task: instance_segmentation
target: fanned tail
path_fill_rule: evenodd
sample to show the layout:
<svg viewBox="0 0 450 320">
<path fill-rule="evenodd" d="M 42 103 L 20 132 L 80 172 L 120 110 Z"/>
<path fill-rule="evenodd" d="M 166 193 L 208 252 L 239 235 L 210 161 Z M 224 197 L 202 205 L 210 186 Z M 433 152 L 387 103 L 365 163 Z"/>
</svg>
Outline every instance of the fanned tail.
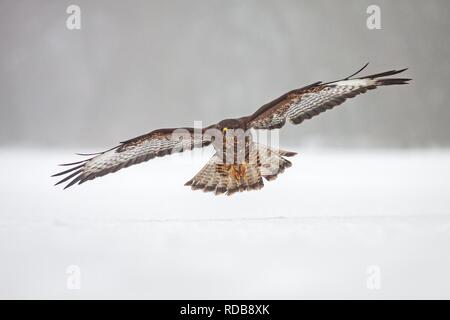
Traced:
<svg viewBox="0 0 450 320">
<path fill-rule="evenodd" d="M 281 150 L 273 150 L 268 147 L 256 144 L 252 144 L 250 155 L 248 160 L 239 164 L 230 164 L 222 163 L 222 160 L 216 153 L 208 162 L 192 179 L 185 183 L 186 186 L 191 186 L 192 190 L 202 190 L 205 192 L 213 192 L 217 195 L 223 194 L 231 195 L 237 192 L 256 190 L 263 188 L 264 185 L 263 178 L 269 181 L 273 180 L 287 168 L 291 167 L 292 163 L 283 157 L 293 156 L 297 153 Z"/>
</svg>

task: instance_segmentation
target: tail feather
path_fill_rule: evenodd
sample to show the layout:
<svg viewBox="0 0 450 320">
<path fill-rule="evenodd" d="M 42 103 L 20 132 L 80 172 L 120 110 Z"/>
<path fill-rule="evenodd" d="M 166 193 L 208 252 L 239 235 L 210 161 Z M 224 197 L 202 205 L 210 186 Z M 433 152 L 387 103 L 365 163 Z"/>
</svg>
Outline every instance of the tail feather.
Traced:
<svg viewBox="0 0 450 320">
<path fill-rule="evenodd" d="M 269 181 L 274 179 L 287 168 L 291 166 L 291 162 L 284 158 L 295 155 L 297 153 L 281 150 L 273 150 L 265 146 L 253 144 L 248 161 L 241 164 L 223 164 L 221 159 L 217 154 L 213 156 L 203 168 L 190 180 L 185 185 L 190 186 L 194 190 L 202 190 L 206 192 L 213 192 L 217 195 L 222 194 L 231 195 L 237 192 L 256 190 L 261 189 L 264 185 L 263 178 Z"/>
<path fill-rule="evenodd" d="M 234 179 L 229 176 L 227 178 L 226 193 L 227 195 L 231 195 L 237 192 L 238 191 L 242 191 L 241 186 L 236 179 Z"/>
<path fill-rule="evenodd" d="M 277 178 L 278 175 L 284 172 L 285 169 L 291 167 L 293 164 L 282 156 L 292 156 L 296 154 L 295 152 L 291 152 L 282 150 L 275 151 L 267 147 L 263 146 L 259 146 L 260 151 L 261 170 L 261 174 L 267 181 L 271 181 Z"/>
</svg>

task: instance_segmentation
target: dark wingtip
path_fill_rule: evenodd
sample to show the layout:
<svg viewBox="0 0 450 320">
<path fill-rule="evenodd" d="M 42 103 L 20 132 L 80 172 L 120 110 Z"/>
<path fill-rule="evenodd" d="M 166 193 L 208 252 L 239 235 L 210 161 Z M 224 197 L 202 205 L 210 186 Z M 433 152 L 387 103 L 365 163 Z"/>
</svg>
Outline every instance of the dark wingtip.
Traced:
<svg viewBox="0 0 450 320">
<path fill-rule="evenodd" d="M 76 165 L 78 164 L 87 162 L 89 160 L 82 160 L 80 161 L 69 163 L 58 164 L 58 166 L 65 166 Z"/>
<path fill-rule="evenodd" d="M 63 189 L 64 190 L 65 190 L 72 186 L 74 183 L 70 182 L 72 183 L 67 184 Z"/>
<path fill-rule="evenodd" d="M 82 165 L 76 166 L 74 167 L 64 171 L 56 173 L 51 176 L 52 177 L 60 176 L 71 172 L 78 169 L 82 168 L 84 165 L 85 164 L 80 164 Z"/>
<path fill-rule="evenodd" d="M 409 69 L 407 68 L 403 68 L 405 69 L 396 70 L 392 70 L 384 72 L 364 76 L 357 79 L 374 79 L 389 76 L 395 75 L 403 72 Z"/>
<path fill-rule="evenodd" d="M 76 183 L 76 182 L 80 180 L 80 177 L 76 177 L 78 178 L 73 179 L 70 183 L 65 186 L 63 190 L 64 190 L 70 187 Z"/>
<path fill-rule="evenodd" d="M 363 71 L 369 64 L 369 62 L 366 62 L 360 69 L 344 79 L 342 80 L 347 80 Z"/>
<path fill-rule="evenodd" d="M 382 86 L 393 85 L 402 85 L 407 84 L 413 79 L 405 78 L 388 78 L 386 79 L 378 79 L 377 82 L 378 85 L 384 85 Z"/>
<path fill-rule="evenodd" d="M 81 169 L 79 170 L 78 170 L 64 178 L 56 183 L 55 186 L 65 182 L 74 177 L 78 175 L 84 171 Z M 77 178 L 73 179 L 75 180 L 79 178 L 78 176 Z"/>
</svg>

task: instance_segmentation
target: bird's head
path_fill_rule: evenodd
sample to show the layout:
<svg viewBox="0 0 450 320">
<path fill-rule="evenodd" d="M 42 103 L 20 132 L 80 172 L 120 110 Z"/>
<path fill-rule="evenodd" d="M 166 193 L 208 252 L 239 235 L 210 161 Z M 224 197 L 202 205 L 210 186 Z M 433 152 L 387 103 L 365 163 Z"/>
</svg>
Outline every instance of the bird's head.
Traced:
<svg viewBox="0 0 450 320">
<path fill-rule="evenodd" d="M 221 121 L 220 121 L 217 126 L 220 131 L 224 134 L 225 134 L 230 130 L 235 130 L 240 128 L 241 127 L 241 123 L 238 120 L 234 119 L 226 119 Z"/>
</svg>

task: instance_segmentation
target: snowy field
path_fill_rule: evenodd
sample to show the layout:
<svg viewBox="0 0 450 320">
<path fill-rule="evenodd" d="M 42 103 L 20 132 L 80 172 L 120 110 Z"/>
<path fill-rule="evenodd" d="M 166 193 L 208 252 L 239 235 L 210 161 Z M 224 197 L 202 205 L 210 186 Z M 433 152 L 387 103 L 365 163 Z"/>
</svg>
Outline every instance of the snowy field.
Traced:
<svg viewBox="0 0 450 320">
<path fill-rule="evenodd" d="M 178 298 L 191 299 L 294 298 L 450 298 L 450 151 L 428 150 L 403 151 L 303 150 L 293 160 L 294 165 L 276 180 L 268 183 L 261 191 L 218 197 L 189 189 L 183 185 L 208 161 L 210 153 L 189 153 L 154 160 L 64 191 L 59 187 L 53 187 L 54 179 L 49 176 L 58 171 L 57 163 L 75 161 L 79 156 L 71 156 L 74 150 L 36 150 L 0 149 L 0 298 Z M 67 287 L 69 265 L 79 266 L 81 289 L 74 290 Z"/>
</svg>

